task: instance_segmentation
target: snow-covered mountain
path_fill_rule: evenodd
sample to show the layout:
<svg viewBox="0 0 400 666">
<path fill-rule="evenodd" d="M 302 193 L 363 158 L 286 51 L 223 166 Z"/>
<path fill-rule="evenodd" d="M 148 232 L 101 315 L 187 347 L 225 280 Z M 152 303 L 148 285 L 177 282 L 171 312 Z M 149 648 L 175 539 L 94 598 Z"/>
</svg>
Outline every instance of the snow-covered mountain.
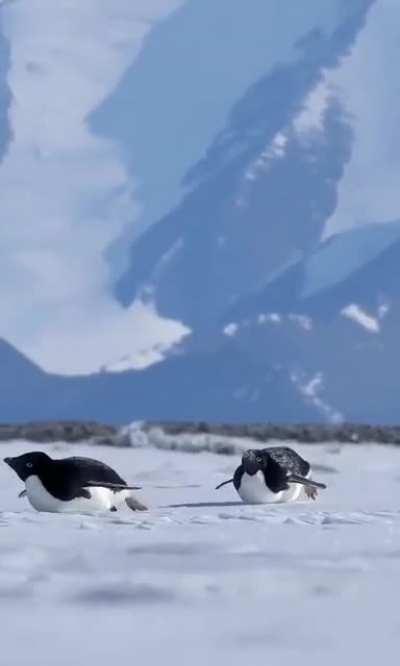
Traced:
<svg viewBox="0 0 400 666">
<path fill-rule="evenodd" d="M 398 409 L 397 387 L 400 367 L 397 351 L 400 328 L 400 287 L 399 272 L 400 250 L 400 222 L 385 224 L 366 226 L 331 238 L 308 257 L 301 260 L 269 283 L 265 288 L 243 300 L 226 317 L 220 335 L 233 337 L 240 350 L 251 358 L 264 350 L 276 364 L 287 369 L 294 384 L 330 421 L 350 417 L 355 420 L 396 422 Z"/>
<path fill-rule="evenodd" d="M 0 237 L 2 267 L 0 333 L 8 371 L 3 373 L 0 418 L 70 417 L 103 418 L 114 421 L 138 418 L 238 420 L 396 420 L 397 342 L 400 323 L 400 198 L 397 180 L 400 164 L 399 105 L 396 67 L 399 54 L 400 7 L 395 0 L 309 0 L 305 3 L 255 0 L 250 4 L 220 0 L 121 0 L 106 7 L 95 2 L 25 0 L 1 5 L 0 56 L 0 184 L 3 226 Z"/>
<path fill-rule="evenodd" d="M 183 201 L 133 244 L 130 268 L 119 282 L 117 292 L 124 304 L 149 292 L 160 309 L 194 327 L 208 326 L 244 294 L 257 288 L 289 263 L 314 247 L 321 238 L 325 223 L 335 210 L 337 185 L 350 154 L 352 135 L 348 118 L 339 98 L 330 93 L 327 73 L 346 53 L 363 21 L 368 3 L 329 32 L 313 29 L 297 46 L 297 58 L 286 63 L 279 63 L 247 89 L 229 114 L 225 125 L 212 142 L 203 158 L 192 166 L 185 179 L 187 191 Z"/>
</svg>

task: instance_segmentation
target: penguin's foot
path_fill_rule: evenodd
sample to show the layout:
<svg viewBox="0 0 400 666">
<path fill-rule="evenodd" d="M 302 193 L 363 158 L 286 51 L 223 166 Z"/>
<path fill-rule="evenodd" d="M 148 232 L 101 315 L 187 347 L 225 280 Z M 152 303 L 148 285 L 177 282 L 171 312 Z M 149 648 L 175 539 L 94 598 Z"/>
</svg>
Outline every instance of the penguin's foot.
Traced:
<svg viewBox="0 0 400 666">
<path fill-rule="evenodd" d="M 307 498 L 315 501 L 318 495 L 318 490 L 316 487 L 310 486 L 305 486 L 304 488 L 305 494 Z"/>
<path fill-rule="evenodd" d="M 148 510 L 147 507 L 140 502 L 134 497 L 132 496 L 128 496 L 125 501 L 127 505 L 131 510 L 136 511 L 144 511 Z"/>
</svg>

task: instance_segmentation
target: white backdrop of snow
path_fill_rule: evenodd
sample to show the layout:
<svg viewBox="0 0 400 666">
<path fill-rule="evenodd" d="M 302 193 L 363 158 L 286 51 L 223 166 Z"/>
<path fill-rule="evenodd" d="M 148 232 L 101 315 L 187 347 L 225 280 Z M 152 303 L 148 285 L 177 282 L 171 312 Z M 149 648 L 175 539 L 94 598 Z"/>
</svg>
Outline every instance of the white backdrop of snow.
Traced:
<svg viewBox="0 0 400 666">
<path fill-rule="evenodd" d="M 399 648 L 396 589 L 400 572 L 399 447 L 371 445 L 296 445 L 296 449 L 314 464 L 314 476 L 329 485 L 318 501 L 285 505 L 247 506 L 241 503 L 231 485 L 215 492 L 214 486 L 231 475 L 239 458 L 209 453 L 193 454 L 144 448 L 136 449 L 79 445 L 69 446 L 62 443 L 45 447 L 53 457 L 88 455 L 107 461 L 130 481 L 145 486 L 141 494 L 152 508 L 145 515 L 128 512 L 98 516 L 40 514 L 33 511 L 25 500 L 17 497 L 22 484 L 8 467 L 0 465 L 0 525 L 2 537 L 0 553 L 0 605 L 2 612 L 2 659 L 7 666 L 25 666 L 30 663 L 52 666 L 95 664 L 135 661 L 148 665 L 175 664 L 238 666 L 270 662 L 290 666 L 295 662 L 301 666 L 394 662 Z M 16 454 L 39 447 L 27 442 L 2 443 L 3 456 Z"/>
</svg>

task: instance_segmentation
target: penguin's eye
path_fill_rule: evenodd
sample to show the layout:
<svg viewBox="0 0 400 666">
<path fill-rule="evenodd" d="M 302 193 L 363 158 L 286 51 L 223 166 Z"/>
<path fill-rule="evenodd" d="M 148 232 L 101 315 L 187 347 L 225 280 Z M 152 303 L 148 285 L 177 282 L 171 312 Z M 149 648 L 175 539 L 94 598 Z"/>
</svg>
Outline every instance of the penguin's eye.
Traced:
<svg viewBox="0 0 400 666">
<path fill-rule="evenodd" d="M 262 462 L 262 458 L 259 456 L 257 456 L 256 459 L 257 462 L 260 463 Z"/>
<path fill-rule="evenodd" d="M 26 465 L 27 468 L 32 468 L 33 466 L 34 465 L 30 462 L 27 462 Z"/>
</svg>

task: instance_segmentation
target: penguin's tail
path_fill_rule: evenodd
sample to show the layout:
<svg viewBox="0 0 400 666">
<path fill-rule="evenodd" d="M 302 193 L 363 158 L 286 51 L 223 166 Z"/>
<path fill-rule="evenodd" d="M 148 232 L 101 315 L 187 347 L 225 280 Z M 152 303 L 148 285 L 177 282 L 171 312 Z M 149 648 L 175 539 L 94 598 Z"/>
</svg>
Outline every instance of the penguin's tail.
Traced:
<svg viewBox="0 0 400 666">
<path fill-rule="evenodd" d="M 88 487 L 98 487 L 107 488 L 116 492 L 119 491 L 127 491 L 128 495 L 124 498 L 127 505 L 131 510 L 136 511 L 142 511 L 147 510 L 147 507 L 143 504 L 133 495 L 132 491 L 142 489 L 138 486 L 130 486 L 125 484 L 106 482 L 100 482 L 90 481 L 85 485 Z"/>
<path fill-rule="evenodd" d="M 132 492 L 125 498 L 125 501 L 127 505 L 131 510 L 136 511 L 144 511 L 148 510 L 148 507 L 143 504 L 134 496 Z"/>
<path fill-rule="evenodd" d="M 325 489 L 328 487 L 324 484 L 308 478 L 306 478 L 296 474 L 290 474 L 287 478 L 288 483 L 297 483 L 307 487 Z"/>
</svg>

